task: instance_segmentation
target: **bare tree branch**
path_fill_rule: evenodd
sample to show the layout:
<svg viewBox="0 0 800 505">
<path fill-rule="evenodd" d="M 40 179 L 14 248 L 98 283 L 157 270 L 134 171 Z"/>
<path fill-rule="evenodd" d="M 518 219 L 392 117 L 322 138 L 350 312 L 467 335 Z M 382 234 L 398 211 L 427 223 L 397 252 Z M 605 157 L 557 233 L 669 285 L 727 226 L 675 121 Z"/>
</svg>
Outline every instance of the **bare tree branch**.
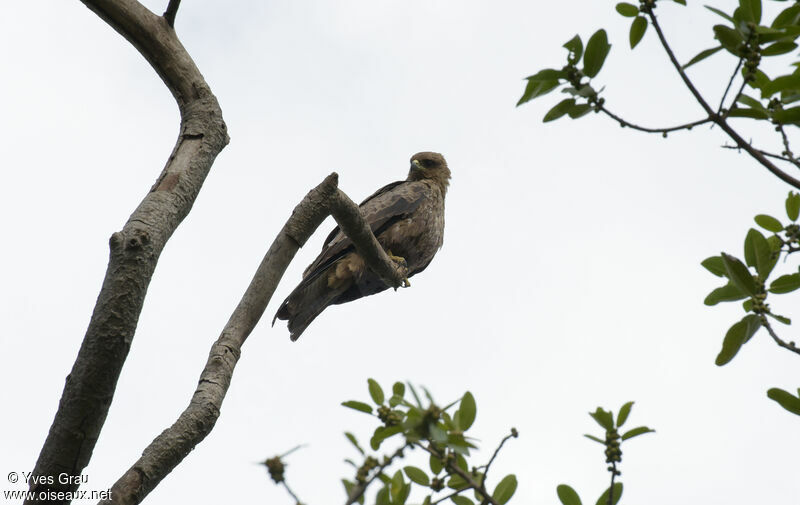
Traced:
<svg viewBox="0 0 800 505">
<path fill-rule="evenodd" d="M 164 18 L 167 22 L 170 27 L 174 27 L 175 18 L 177 13 L 177 11 L 180 5 L 180 0 L 169 0 L 167 8 L 163 15 Z"/>
<path fill-rule="evenodd" d="M 100 503 L 137 504 L 167 475 L 211 432 L 218 417 L 236 365 L 241 354 L 241 347 L 263 314 L 283 274 L 298 250 L 328 215 L 333 215 L 341 228 L 354 243 L 371 269 L 376 272 L 385 272 L 398 286 L 405 276 L 404 269 L 396 265 L 386 254 L 370 230 L 356 204 L 337 188 L 338 176 L 334 173 L 329 176 L 300 202 L 264 257 L 244 295 L 211 349 L 208 361 L 201 374 L 198 386 L 187 407 L 172 426 L 159 435 L 144 451 L 141 457 L 112 487 L 112 499 Z"/>
<path fill-rule="evenodd" d="M 229 141 L 219 104 L 194 63 L 166 21 L 133 0 L 81 0 L 135 46 L 159 74 L 177 101 L 181 115 L 180 131 L 176 144 L 156 182 L 119 232 L 112 234 L 110 241 L 110 259 L 105 278 L 80 350 L 66 382 L 56 415 L 33 472 L 35 476 L 79 475 L 89 461 L 108 412 L 119 376 L 132 342 L 146 293 L 160 254 L 169 238 L 189 212 L 216 157 Z M 51 485 L 45 478 L 30 486 L 31 491 L 74 491 L 79 484 L 60 484 L 56 478 Z"/>
<path fill-rule="evenodd" d="M 331 215 L 335 218 L 341 229 L 351 240 L 359 253 L 374 272 L 378 274 L 387 285 L 396 289 L 406 282 L 407 268 L 392 261 L 380 245 L 366 222 L 361 215 L 358 206 L 347 197 L 348 196 L 339 189 L 329 203 Z"/>
</svg>

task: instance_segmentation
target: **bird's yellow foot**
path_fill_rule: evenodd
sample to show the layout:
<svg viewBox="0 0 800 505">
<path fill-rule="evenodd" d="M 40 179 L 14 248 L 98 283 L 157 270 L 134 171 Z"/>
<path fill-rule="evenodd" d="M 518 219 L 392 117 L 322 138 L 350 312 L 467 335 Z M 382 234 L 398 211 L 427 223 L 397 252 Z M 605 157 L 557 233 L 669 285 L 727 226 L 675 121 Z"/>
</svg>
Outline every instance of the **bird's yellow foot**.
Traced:
<svg viewBox="0 0 800 505">
<path fill-rule="evenodd" d="M 390 249 L 387 253 L 388 257 L 394 262 L 400 264 L 403 268 L 407 270 L 407 262 L 404 258 L 400 256 L 396 256 L 392 254 Z M 402 287 L 406 288 L 411 286 L 411 285 L 407 277 L 404 277 L 402 281 Z"/>
</svg>

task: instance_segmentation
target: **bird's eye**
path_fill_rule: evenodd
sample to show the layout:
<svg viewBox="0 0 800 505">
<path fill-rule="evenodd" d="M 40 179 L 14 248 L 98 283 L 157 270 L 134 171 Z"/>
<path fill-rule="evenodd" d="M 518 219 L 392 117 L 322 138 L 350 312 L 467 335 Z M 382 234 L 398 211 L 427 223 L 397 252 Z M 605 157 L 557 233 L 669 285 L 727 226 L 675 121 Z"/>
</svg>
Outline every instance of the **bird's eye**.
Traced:
<svg viewBox="0 0 800 505">
<path fill-rule="evenodd" d="M 423 160 L 422 159 L 421 164 L 426 168 L 430 168 L 434 165 L 433 160 L 427 159 Z"/>
</svg>

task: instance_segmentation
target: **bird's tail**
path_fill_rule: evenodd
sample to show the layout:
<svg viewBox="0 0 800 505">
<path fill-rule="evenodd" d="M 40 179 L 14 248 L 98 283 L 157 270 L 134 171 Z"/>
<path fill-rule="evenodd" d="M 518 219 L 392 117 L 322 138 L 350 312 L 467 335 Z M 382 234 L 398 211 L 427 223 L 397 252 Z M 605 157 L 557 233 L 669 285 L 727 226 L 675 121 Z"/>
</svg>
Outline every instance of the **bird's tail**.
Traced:
<svg viewBox="0 0 800 505">
<path fill-rule="evenodd" d="M 334 287 L 328 286 L 328 276 L 324 273 L 306 282 L 302 282 L 287 298 L 279 308 L 273 320 L 274 325 L 275 319 L 288 320 L 291 341 L 296 341 L 305 330 L 321 312 L 350 287 L 351 283 L 347 283 Z"/>
</svg>

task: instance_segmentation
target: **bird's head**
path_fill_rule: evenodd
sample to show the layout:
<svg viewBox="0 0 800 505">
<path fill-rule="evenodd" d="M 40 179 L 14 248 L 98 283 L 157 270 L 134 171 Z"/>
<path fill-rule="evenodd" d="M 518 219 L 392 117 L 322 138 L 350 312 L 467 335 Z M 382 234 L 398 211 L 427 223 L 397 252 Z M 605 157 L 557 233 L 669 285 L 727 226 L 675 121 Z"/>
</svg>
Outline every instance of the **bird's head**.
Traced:
<svg viewBox="0 0 800 505">
<path fill-rule="evenodd" d="M 427 179 L 436 182 L 440 187 L 444 195 L 448 186 L 451 173 L 444 158 L 441 154 L 433 152 L 421 152 L 412 156 L 410 162 L 411 162 L 408 180 L 420 180 Z"/>
</svg>

